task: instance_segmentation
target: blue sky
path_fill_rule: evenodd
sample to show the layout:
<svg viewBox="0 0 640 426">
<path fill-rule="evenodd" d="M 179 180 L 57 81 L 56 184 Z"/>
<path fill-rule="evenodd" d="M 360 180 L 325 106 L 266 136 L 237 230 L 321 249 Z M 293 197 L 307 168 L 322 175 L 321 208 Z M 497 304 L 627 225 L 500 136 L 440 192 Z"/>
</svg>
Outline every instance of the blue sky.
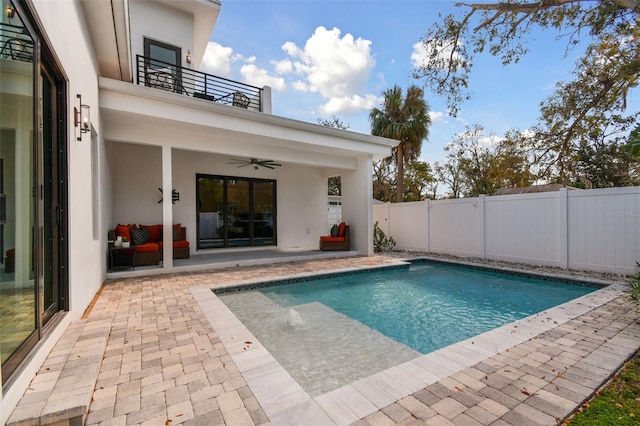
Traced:
<svg viewBox="0 0 640 426">
<path fill-rule="evenodd" d="M 259 86 L 268 85 L 272 87 L 273 114 L 315 123 L 320 118 L 338 117 L 354 131 L 370 134 L 369 111 L 384 90 L 396 84 L 404 88 L 422 82 L 412 78 L 412 55 L 420 52 L 414 46 L 438 18 L 438 13 L 445 15 L 456 8 L 453 1 L 373 1 L 361 0 L 339 1 L 275 1 L 223 0 L 220 14 L 205 56 L 201 70 Z M 421 159 L 428 162 L 441 161 L 445 158 L 443 147 L 468 126 L 479 124 L 484 127 L 486 135 L 502 136 L 509 129 L 525 130 L 534 124 L 539 114 L 539 104 L 552 93 L 556 81 L 570 80 L 576 57 L 584 51 L 579 46 L 565 58 L 565 42 L 556 40 L 557 33 L 549 30 L 533 34 L 529 40 L 530 52 L 516 65 L 502 66 L 499 59 L 485 53 L 476 57 L 470 83 L 473 99 L 463 104 L 457 117 L 447 116 L 445 101 L 426 90 L 425 94 L 432 116 L 429 139 L 423 144 Z M 629 105 L 639 105 L 638 93 L 633 93 Z"/>
</svg>

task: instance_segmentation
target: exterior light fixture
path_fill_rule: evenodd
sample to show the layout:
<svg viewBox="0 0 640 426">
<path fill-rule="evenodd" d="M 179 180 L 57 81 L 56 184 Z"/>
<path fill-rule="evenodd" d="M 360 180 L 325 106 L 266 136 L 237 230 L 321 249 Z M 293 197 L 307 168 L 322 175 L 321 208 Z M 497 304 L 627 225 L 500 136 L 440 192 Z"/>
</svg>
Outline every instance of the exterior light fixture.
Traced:
<svg viewBox="0 0 640 426">
<path fill-rule="evenodd" d="M 77 93 L 77 97 L 79 100 L 79 108 L 74 106 L 74 121 L 75 127 L 80 127 L 80 134 L 77 138 L 77 142 L 82 140 L 82 134 L 90 132 L 90 106 L 82 104 L 81 95 Z"/>
<path fill-rule="evenodd" d="M 186 62 L 187 64 L 191 64 L 192 62 L 192 57 L 190 51 L 191 50 L 188 50 L 186 56 Z"/>
<path fill-rule="evenodd" d="M 6 15 L 8 18 L 12 18 L 15 16 L 15 12 L 16 12 L 11 3 L 8 3 L 6 9 Z"/>
</svg>

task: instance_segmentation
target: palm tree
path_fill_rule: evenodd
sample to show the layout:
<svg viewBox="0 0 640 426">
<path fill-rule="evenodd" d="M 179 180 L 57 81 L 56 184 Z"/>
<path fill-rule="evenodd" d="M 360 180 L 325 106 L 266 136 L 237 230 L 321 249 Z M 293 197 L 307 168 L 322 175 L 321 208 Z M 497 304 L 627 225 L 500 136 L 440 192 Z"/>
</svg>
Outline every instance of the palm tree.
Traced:
<svg viewBox="0 0 640 426">
<path fill-rule="evenodd" d="M 383 103 L 381 109 L 375 108 L 370 112 L 369 120 L 372 127 L 371 134 L 399 140 L 399 144 L 393 151 L 397 163 L 397 202 L 403 202 L 404 180 L 404 165 L 405 161 L 415 160 L 419 157 L 423 140 L 427 138 L 429 132 L 428 128 L 431 123 L 428 106 L 424 98 L 424 90 L 412 84 L 407 90 L 406 98 L 403 99 L 402 89 L 396 85 L 394 87 L 383 92 Z"/>
</svg>

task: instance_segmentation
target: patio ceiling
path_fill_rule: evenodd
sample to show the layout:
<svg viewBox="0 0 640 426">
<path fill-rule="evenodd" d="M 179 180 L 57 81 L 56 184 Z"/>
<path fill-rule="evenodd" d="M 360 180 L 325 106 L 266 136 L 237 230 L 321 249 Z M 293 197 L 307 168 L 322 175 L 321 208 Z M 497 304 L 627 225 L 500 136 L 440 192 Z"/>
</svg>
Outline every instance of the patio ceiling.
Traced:
<svg viewBox="0 0 640 426">
<path fill-rule="evenodd" d="M 108 79 L 100 78 L 100 104 L 102 132 L 106 141 L 126 142 L 160 146 L 167 145 L 175 148 L 223 155 L 268 158 L 282 162 L 287 162 L 319 167 L 325 167 L 354 170 L 357 166 L 357 159 L 364 157 L 382 158 L 390 154 L 397 141 L 328 127 L 192 98 L 182 95 Z"/>
</svg>

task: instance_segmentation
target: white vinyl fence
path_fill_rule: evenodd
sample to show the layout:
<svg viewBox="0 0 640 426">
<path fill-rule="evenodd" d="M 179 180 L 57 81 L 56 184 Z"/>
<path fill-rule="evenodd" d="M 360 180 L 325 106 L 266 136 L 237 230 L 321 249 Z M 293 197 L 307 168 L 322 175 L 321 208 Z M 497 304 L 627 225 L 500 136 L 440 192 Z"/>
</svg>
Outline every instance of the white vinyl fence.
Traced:
<svg viewBox="0 0 640 426">
<path fill-rule="evenodd" d="M 455 199 L 392 204 L 377 204 L 373 206 L 373 219 L 383 231 L 394 238 L 399 249 L 449 254 L 580 270 L 629 274 L 636 272 L 636 261 L 640 260 L 640 187 L 585 190 L 561 190 L 554 192 Z"/>
</svg>

